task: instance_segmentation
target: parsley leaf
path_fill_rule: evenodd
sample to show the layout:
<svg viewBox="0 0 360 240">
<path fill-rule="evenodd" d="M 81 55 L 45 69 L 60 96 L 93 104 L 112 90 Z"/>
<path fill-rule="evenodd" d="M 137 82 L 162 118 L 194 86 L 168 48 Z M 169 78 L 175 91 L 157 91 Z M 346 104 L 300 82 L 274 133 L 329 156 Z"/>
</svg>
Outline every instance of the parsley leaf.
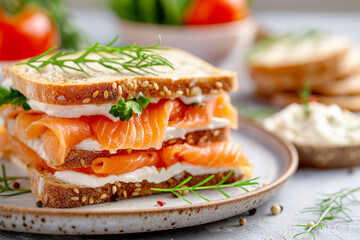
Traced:
<svg viewBox="0 0 360 240">
<path fill-rule="evenodd" d="M 27 111 L 31 109 L 27 102 L 27 98 L 17 90 L 10 88 L 12 89 L 8 90 L 0 86 L 0 106 L 1 106 L 5 104 L 10 104 L 14 106 L 22 106 L 24 110 L 26 110 Z"/>
<path fill-rule="evenodd" d="M 125 100 L 122 98 L 120 98 L 117 104 L 112 106 L 109 112 L 111 114 L 115 117 L 119 117 L 121 121 L 129 121 L 134 113 L 139 116 L 141 115 L 143 110 L 147 107 L 150 102 L 150 98 L 147 98 L 143 96 L 140 96 L 137 98 Z"/>
</svg>

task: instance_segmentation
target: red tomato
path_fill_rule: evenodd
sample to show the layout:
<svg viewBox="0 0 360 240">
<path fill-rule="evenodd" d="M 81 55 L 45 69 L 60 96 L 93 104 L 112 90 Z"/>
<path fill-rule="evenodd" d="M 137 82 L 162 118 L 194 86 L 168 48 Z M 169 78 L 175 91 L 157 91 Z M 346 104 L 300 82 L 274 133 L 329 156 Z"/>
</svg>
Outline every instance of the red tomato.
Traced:
<svg viewBox="0 0 360 240">
<path fill-rule="evenodd" d="M 17 60 L 32 57 L 42 53 L 54 46 L 59 44 L 59 35 L 58 31 L 48 15 L 41 11 L 33 9 L 25 9 L 21 12 L 14 15 L 10 15 L 6 13 L 0 8 L 0 60 Z"/>
<path fill-rule="evenodd" d="M 196 0 L 189 8 L 188 14 L 185 14 L 185 24 L 195 25 L 210 24 L 222 23 L 240 20 L 248 16 L 250 12 L 248 5 L 246 0 Z"/>
</svg>

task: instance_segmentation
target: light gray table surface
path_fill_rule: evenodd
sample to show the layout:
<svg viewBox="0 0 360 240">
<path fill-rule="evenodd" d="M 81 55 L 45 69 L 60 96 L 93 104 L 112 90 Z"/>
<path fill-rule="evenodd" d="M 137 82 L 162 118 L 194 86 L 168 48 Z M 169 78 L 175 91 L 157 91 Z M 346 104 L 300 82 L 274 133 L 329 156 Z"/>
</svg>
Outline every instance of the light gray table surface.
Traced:
<svg viewBox="0 0 360 240">
<path fill-rule="evenodd" d="M 295 175 L 274 198 L 257 209 L 257 213 L 251 217 L 246 213 L 229 219 L 213 223 L 181 229 L 150 233 L 112 236 L 54 236 L 0 231 L 0 239 L 103 239 L 171 239 L 178 240 L 197 239 L 201 240 L 220 239 L 292 239 L 293 235 L 304 230 L 294 225 L 299 224 L 305 224 L 309 221 L 316 221 L 316 216 L 299 213 L 303 208 L 314 204 L 320 193 L 330 193 L 346 187 L 353 187 L 360 186 L 360 168 L 356 168 L 351 171 L 347 169 L 329 170 L 315 170 L 301 169 Z M 354 39 L 356 43 L 360 44 L 360 14 L 353 12 L 332 12 L 328 13 L 314 12 L 258 12 L 255 16 L 270 29 L 281 31 L 312 28 L 318 28 L 346 34 Z M 92 39 L 105 43 L 112 38 L 118 27 L 112 15 L 104 11 L 80 10 L 74 10 L 74 16 L 77 22 Z M 360 206 L 354 205 L 350 214 L 353 218 L 353 222 L 344 222 L 337 220 L 326 222 L 323 231 L 315 230 L 317 239 L 360 239 Z M 233 97 L 236 103 L 255 104 L 249 94 L 251 86 Z M 282 205 L 284 209 L 282 213 L 276 216 L 270 215 L 270 206 L 275 203 Z M 239 226 L 239 220 L 242 216 L 248 220 L 246 226 Z M 310 235 L 305 239 L 311 239 Z"/>
</svg>

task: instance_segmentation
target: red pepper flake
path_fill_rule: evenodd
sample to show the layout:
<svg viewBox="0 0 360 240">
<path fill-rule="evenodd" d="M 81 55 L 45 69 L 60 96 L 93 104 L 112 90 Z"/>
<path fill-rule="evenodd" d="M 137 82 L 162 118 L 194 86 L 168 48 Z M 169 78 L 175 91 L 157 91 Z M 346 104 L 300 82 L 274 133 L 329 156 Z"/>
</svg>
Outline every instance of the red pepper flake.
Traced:
<svg viewBox="0 0 360 240">
<path fill-rule="evenodd" d="M 310 96 L 309 99 L 310 104 L 311 103 L 318 102 L 318 101 L 317 97 L 314 96 Z"/>
<path fill-rule="evenodd" d="M 13 185 L 13 187 L 17 189 L 20 188 L 20 183 L 16 182 L 14 182 Z"/>
<path fill-rule="evenodd" d="M 163 201 L 157 201 L 157 204 L 161 206 L 163 206 L 167 204 Z"/>
</svg>

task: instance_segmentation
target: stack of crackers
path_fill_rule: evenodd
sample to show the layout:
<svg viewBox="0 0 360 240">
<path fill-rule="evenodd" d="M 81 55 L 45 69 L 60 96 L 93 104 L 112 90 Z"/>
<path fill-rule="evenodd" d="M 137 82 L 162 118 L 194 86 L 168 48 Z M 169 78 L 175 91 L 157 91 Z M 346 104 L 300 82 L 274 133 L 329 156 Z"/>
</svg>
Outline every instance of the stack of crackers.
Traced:
<svg viewBox="0 0 360 240">
<path fill-rule="evenodd" d="M 272 37 L 268 37 L 258 41 L 249 53 L 248 60 L 249 72 L 256 86 L 256 94 L 272 103 L 281 106 L 285 106 L 291 103 L 300 102 L 299 92 L 303 89 L 305 84 L 310 84 L 313 95 L 317 98 L 318 102 L 326 104 L 336 104 L 343 108 L 355 111 L 360 111 L 360 52 L 358 48 L 354 46 L 349 38 L 339 35 L 321 32 L 312 30 L 301 34 L 294 34 Z"/>
</svg>

